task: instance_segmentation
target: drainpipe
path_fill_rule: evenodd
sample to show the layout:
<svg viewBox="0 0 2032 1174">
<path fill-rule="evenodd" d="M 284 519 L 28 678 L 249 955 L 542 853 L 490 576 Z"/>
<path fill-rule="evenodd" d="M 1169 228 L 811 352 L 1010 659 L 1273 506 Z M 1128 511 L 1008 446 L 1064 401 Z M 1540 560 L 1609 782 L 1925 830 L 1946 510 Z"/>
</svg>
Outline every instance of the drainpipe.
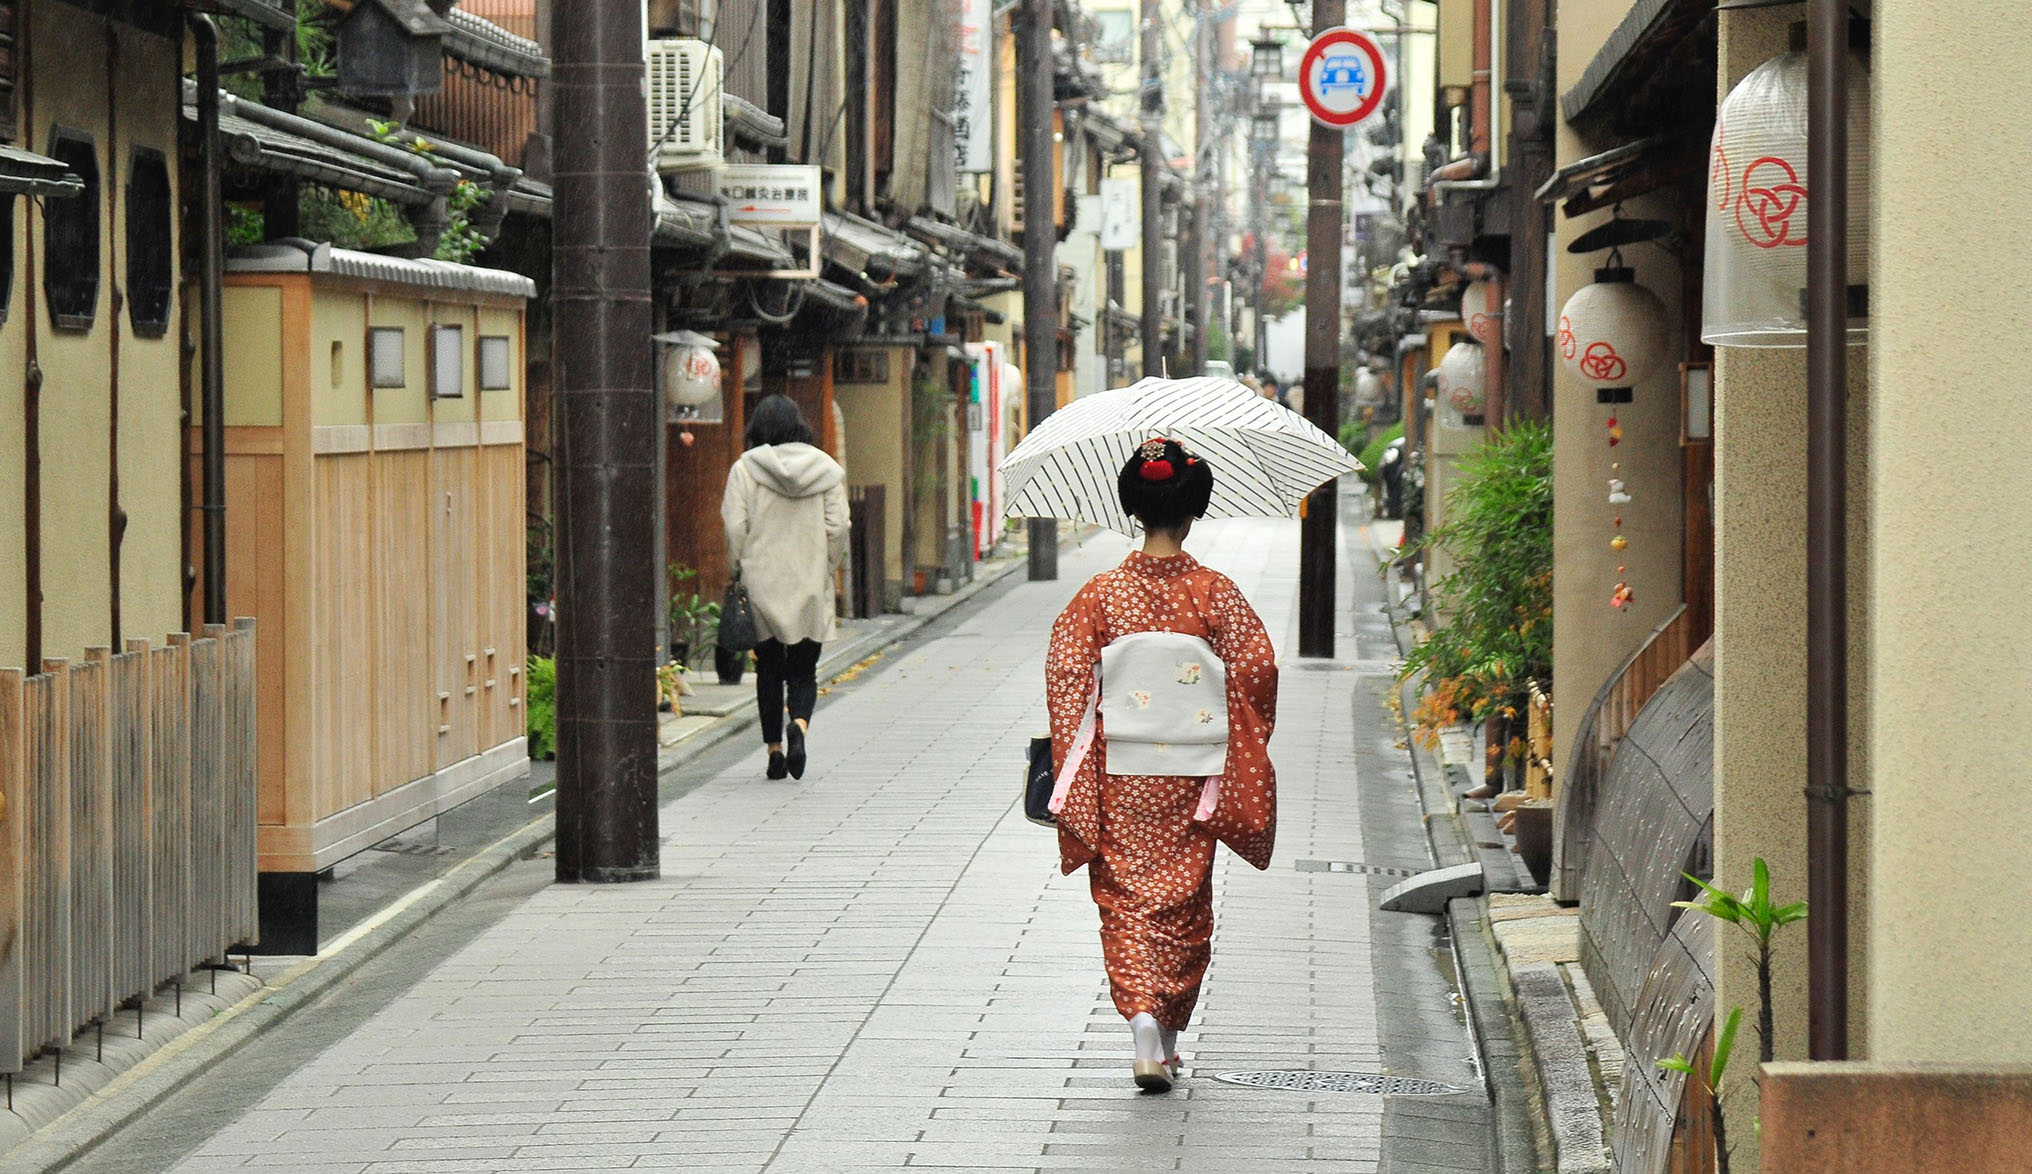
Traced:
<svg viewBox="0 0 2032 1174">
<path fill-rule="evenodd" d="M 1847 196 L 1848 192 L 1847 0 L 1809 0 L 1808 167 L 1816 193 L 1808 208 L 1807 601 L 1807 834 L 1809 922 L 1809 1056 L 1817 1062 L 1848 1058 L 1848 797 L 1846 465 Z"/>
<path fill-rule="evenodd" d="M 201 497 L 204 600 L 203 619 L 207 625 L 226 622 L 222 311 L 223 269 L 223 210 L 220 183 L 219 116 L 222 102 L 219 86 L 219 35 L 210 17 L 196 13 L 188 18 L 197 48 L 197 84 L 200 251 L 202 297 L 201 356 Z"/>
</svg>

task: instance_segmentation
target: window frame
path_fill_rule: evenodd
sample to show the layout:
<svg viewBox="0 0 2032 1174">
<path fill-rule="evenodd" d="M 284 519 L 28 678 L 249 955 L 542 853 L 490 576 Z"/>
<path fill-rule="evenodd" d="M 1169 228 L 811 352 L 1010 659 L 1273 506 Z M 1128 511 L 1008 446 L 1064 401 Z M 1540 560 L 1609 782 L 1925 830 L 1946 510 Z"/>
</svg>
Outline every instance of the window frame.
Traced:
<svg viewBox="0 0 2032 1174">
<path fill-rule="evenodd" d="M 125 196 L 126 278 L 125 297 L 131 328 L 136 336 L 151 339 L 165 337 L 174 316 L 177 260 L 174 238 L 177 193 L 167 154 L 158 148 L 137 145 L 130 148 Z M 163 182 L 161 215 L 154 223 L 139 226 L 143 231 L 137 237 L 137 215 L 140 205 L 135 196 L 135 181 L 145 167 L 159 167 Z M 148 285 L 145 274 L 137 270 L 137 257 L 159 257 L 163 267 L 159 286 Z M 143 318 L 143 292 L 160 297 L 160 317 Z"/>
<path fill-rule="evenodd" d="M 78 195 L 43 202 L 43 293 L 47 302 L 52 328 L 60 332 L 85 333 L 94 328 L 103 282 L 103 252 L 106 234 L 100 206 L 106 180 L 99 164 L 96 139 L 89 131 L 56 122 L 51 128 L 47 142 L 49 156 L 63 162 L 84 181 L 84 188 Z M 89 225 L 90 258 L 88 271 L 67 247 L 61 257 L 55 235 L 74 207 L 87 210 L 79 223 Z M 56 283 L 60 274 L 89 271 L 89 297 L 79 297 L 76 307 L 71 307 L 71 290 L 65 289 L 61 300 Z M 65 158 L 64 148 L 82 145 L 90 160 L 89 168 L 80 167 L 75 160 Z"/>
</svg>

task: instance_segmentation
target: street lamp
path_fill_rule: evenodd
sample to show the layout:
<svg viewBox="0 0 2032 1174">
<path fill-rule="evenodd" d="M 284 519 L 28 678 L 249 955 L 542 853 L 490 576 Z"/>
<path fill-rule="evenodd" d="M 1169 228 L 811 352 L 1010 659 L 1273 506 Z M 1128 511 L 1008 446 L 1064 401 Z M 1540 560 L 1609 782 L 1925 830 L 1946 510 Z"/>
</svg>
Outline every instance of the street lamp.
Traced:
<svg viewBox="0 0 2032 1174">
<path fill-rule="evenodd" d="M 1250 76 L 1259 81 L 1269 81 L 1281 78 L 1283 74 L 1282 55 L 1284 46 L 1281 41 L 1265 36 L 1252 41 Z"/>
<path fill-rule="evenodd" d="M 1281 104 L 1273 101 L 1260 102 L 1252 117 L 1251 137 L 1257 144 L 1266 146 L 1274 143 L 1278 140 L 1282 109 Z"/>
</svg>

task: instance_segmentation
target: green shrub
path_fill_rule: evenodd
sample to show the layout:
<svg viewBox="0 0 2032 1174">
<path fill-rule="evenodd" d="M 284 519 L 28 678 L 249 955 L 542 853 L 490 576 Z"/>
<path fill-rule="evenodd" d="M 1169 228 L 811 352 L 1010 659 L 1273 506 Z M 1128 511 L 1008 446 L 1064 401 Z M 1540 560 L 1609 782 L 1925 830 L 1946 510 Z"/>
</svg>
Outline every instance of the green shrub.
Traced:
<svg viewBox="0 0 2032 1174">
<path fill-rule="evenodd" d="M 1364 467 L 1360 474 L 1363 480 L 1374 485 L 1380 477 L 1380 467 L 1384 452 L 1390 443 L 1404 436 L 1404 423 L 1400 420 L 1371 439 L 1356 455 Z"/>
<path fill-rule="evenodd" d="M 1439 727 L 1463 720 L 1479 721 L 1494 715 L 1511 718 L 1525 706 L 1530 681 L 1550 679 L 1552 643 L 1552 437 L 1549 425 L 1519 420 L 1462 459 L 1457 483 L 1448 491 L 1445 524 L 1419 538 L 1416 549 L 1438 548 L 1454 559 L 1455 569 L 1430 588 L 1436 610 L 1446 621 L 1406 657 L 1401 674 L 1425 673 L 1428 692 L 1417 715 L 1421 735 L 1431 737 Z"/>
<path fill-rule="evenodd" d="M 548 760 L 555 758 L 557 733 L 556 702 L 556 664 L 551 658 L 536 656 L 529 659 L 527 668 L 525 709 L 527 720 L 528 749 L 531 759 Z"/>
</svg>

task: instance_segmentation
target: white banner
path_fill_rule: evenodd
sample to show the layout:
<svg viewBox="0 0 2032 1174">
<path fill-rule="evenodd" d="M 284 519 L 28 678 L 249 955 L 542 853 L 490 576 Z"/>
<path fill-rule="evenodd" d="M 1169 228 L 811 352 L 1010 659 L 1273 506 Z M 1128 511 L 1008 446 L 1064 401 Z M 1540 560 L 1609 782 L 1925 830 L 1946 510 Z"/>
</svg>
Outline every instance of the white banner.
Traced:
<svg viewBox="0 0 2032 1174">
<path fill-rule="evenodd" d="M 1122 251 L 1138 247 L 1141 242 L 1140 178 L 1131 177 L 1106 177 L 1101 180 L 1101 213 L 1100 242 L 1103 250 Z"/>
<path fill-rule="evenodd" d="M 964 173 L 986 173 L 994 171 L 993 128 L 993 79 L 995 70 L 993 0 L 953 0 L 958 13 L 958 69 L 952 111 L 957 170 Z"/>
</svg>

